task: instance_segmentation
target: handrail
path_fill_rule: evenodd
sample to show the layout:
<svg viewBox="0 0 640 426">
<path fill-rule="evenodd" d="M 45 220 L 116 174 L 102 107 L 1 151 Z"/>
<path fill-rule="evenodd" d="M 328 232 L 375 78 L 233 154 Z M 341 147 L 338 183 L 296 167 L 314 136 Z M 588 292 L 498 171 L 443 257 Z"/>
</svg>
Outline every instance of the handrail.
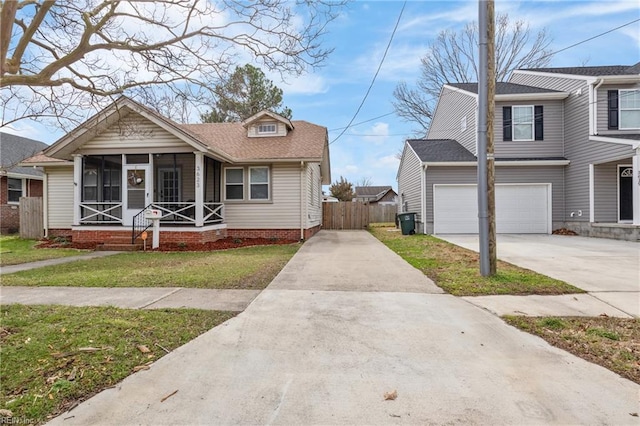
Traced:
<svg viewBox="0 0 640 426">
<path fill-rule="evenodd" d="M 147 230 L 151 227 L 152 223 L 144 217 L 144 212 L 149 208 L 153 206 L 153 202 L 144 208 L 133 217 L 132 224 L 132 244 L 135 244 L 135 240 Z"/>
</svg>

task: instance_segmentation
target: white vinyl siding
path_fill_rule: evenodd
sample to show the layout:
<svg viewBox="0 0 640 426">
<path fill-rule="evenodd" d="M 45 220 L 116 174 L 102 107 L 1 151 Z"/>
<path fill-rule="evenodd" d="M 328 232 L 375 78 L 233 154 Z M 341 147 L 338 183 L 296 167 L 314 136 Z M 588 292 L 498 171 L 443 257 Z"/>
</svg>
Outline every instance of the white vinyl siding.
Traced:
<svg viewBox="0 0 640 426">
<path fill-rule="evenodd" d="M 300 229 L 300 210 L 301 204 L 300 197 L 301 193 L 300 186 L 300 164 L 274 164 L 271 168 L 272 198 L 270 203 L 259 202 L 255 203 L 242 202 L 236 203 L 225 203 L 225 221 L 230 229 Z"/>
<path fill-rule="evenodd" d="M 47 209 L 48 214 L 47 221 L 47 229 L 71 229 L 73 221 L 74 198 L 73 167 L 55 168 L 46 169 L 47 177 L 47 188 L 46 186 L 48 204 Z"/>
<path fill-rule="evenodd" d="M 119 154 L 126 152 L 147 153 L 156 150 L 171 150 L 171 152 L 188 151 L 193 152 L 193 148 L 172 134 L 138 114 L 132 112 L 127 115 L 83 145 L 81 152 L 87 154 Z"/>
<path fill-rule="evenodd" d="M 307 228 L 311 228 L 320 225 L 322 222 L 322 203 L 321 184 L 320 163 L 307 163 L 306 171 L 307 189 L 307 196 L 305 197 L 307 200 Z"/>
</svg>

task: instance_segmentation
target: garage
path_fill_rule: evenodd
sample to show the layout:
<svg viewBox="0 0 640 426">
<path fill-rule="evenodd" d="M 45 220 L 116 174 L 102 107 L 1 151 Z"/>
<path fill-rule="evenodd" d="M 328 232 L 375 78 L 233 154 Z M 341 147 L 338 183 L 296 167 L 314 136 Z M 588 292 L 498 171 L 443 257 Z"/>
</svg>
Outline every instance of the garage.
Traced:
<svg viewBox="0 0 640 426">
<path fill-rule="evenodd" d="M 497 184 L 495 189 L 496 195 L 496 232 L 507 234 L 551 234 L 551 183 L 543 184 Z M 465 185 L 456 185 L 434 184 L 433 188 L 434 234 L 473 234 L 478 233 L 477 185 L 473 184 Z"/>
</svg>

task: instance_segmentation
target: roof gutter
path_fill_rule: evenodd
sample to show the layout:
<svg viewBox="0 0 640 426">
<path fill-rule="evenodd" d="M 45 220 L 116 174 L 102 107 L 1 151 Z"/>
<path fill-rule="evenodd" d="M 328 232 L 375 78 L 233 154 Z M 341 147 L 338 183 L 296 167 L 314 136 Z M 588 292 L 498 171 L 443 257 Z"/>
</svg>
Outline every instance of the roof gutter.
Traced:
<svg viewBox="0 0 640 426">
<path fill-rule="evenodd" d="M 524 160 L 502 161 L 498 160 L 495 161 L 495 167 L 506 166 L 562 166 L 570 164 L 570 160 L 529 160 L 531 161 Z M 473 167 L 477 166 L 477 161 L 461 161 L 459 162 L 422 162 L 423 166 L 440 167 Z"/>
</svg>

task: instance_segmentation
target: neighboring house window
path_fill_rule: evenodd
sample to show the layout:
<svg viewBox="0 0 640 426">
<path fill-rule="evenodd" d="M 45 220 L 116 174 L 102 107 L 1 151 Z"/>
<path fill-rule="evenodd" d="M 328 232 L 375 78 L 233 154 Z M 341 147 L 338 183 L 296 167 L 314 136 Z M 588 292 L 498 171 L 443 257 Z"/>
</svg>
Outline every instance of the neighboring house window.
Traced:
<svg viewBox="0 0 640 426">
<path fill-rule="evenodd" d="M 640 89 L 635 89 L 631 90 L 619 90 L 619 129 L 640 129 Z"/>
<path fill-rule="evenodd" d="M 250 200 L 269 200 L 269 167 L 249 167 L 249 174 Z"/>
<path fill-rule="evenodd" d="M 23 180 L 16 178 L 8 178 L 8 203 L 19 203 L 19 199 L 23 196 Z"/>
<path fill-rule="evenodd" d="M 262 123 L 258 125 L 258 134 L 275 134 L 277 130 L 277 127 L 276 123 Z"/>
<path fill-rule="evenodd" d="M 503 108 L 503 141 L 524 141 L 543 140 L 543 106 L 507 106 Z"/>
<path fill-rule="evenodd" d="M 467 119 L 465 115 L 461 120 L 461 132 L 464 132 L 466 130 L 467 126 Z"/>
<path fill-rule="evenodd" d="M 225 200 L 244 200 L 244 168 L 225 168 Z"/>
</svg>

